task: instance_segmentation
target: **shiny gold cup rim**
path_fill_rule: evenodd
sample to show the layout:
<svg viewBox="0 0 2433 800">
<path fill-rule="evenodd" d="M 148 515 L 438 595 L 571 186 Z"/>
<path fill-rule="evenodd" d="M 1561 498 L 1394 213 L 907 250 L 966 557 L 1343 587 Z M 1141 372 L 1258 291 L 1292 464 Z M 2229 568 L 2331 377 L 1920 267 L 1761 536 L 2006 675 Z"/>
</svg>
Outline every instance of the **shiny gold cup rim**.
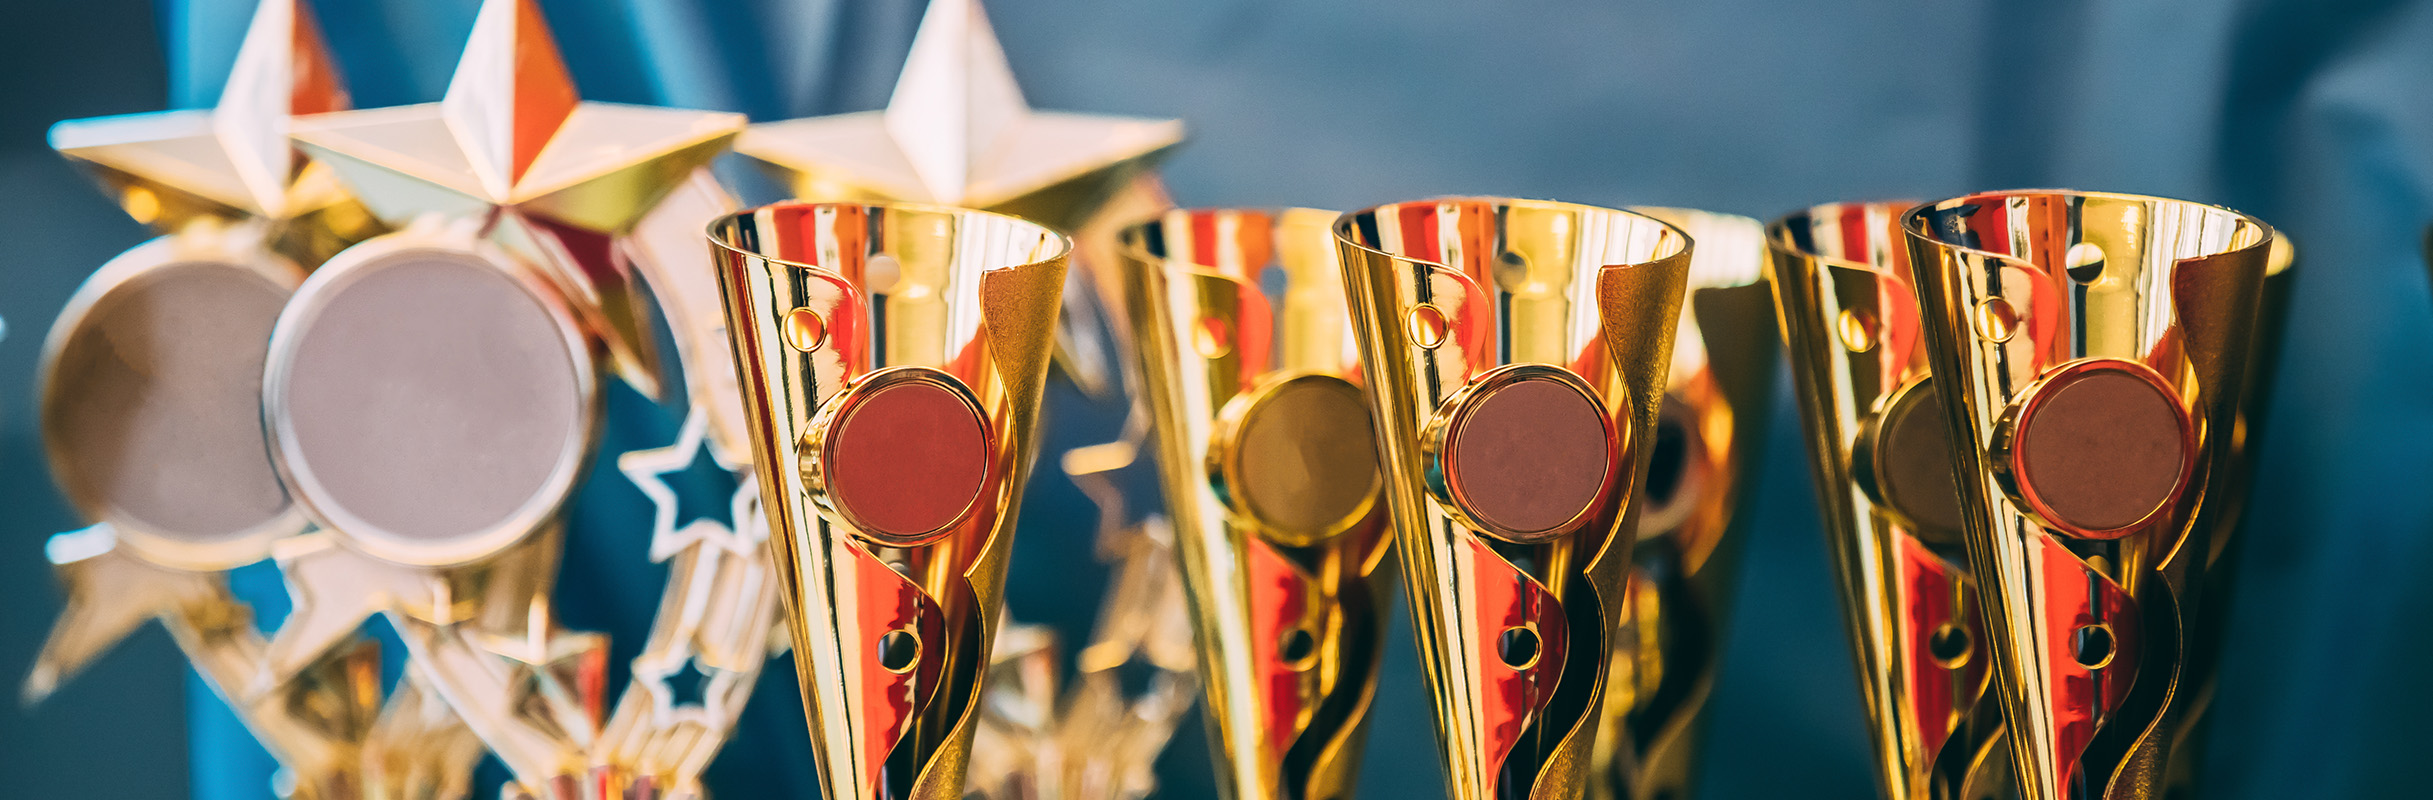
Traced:
<svg viewBox="0 0 2433 800">
<path fill-rule="evenodd" d="M 600 375 L 592 342 L 575 313 L 542 266 L 457 231 L 411 228 L 359 243 L 325 262 L 297 291 L 274 329 L 265 371 L 264 411 L 271 440 L 270 452 L 280 478 L 309 517 L 354 548 L 382 560 L 414 566 L 447 567 L 478 562 L 507 551 L 545 528 L 575 489 L 597 438 Z M 573 368 L 576 396 L 586 410 L 577 415 L 576 424 L 588 429 L 567 438 L 548 477 L 512 514 L 480 531 L 439 541 L 394 535 L 344 509 L 329 506 L 320 482 L 303 467 L 286 396 L 302 329 L 323 311 L 318 299 L 358 279 L 366 268 L 416 251 L 481 262 L 521 288 L 548 319 Z"/>
<path fill-rule="evenodd" d="M 1019 269 L 1047 264 L 1072 255 L 1074 244 L 1070 236 L 1044 224 L 1021 216 L 979 209 L 939 204 L 884 201 L 863 202 L 787 200 L 758 206 L 719 216 L 707 225 L 704 232 L 714 248 L 771 264 L 835 275 L 835 271 L 820 265 L 776 256 L 731 242 L 745 221 L 764 214 L 794 209 L 851 208 L 882 212 L 892 211 L 943 216 L 960 221 L 967 219 L 994 219 L 1037 231 L 1044 244 L 1055 246 L 1054 251 L 1033 256 L 1030 260 L 990 267 L 987 271 Z"/>
<path fill-rule="evenodd" d="M 1570 202 L 1495 196 L 1445 196 L 1433 198 L 1378 204 L 1341 213 L 1333 225 L 1334 236 L 1339 244 L 1392 259 L 1450 269 L 1451 265 L 1440 261 L 1415 257 L 1371 244 L 1358 234 L 1357 219 L 1364 216 L 1373 217 L 1392 211 L 1421 206 L 1444 206 L 1462 204 L 1483 204 L 1497 211 L 1525 208 L 1565 213 L 1574 217 L 1606 218 L 1621 217 L 1642 220 L 1655 224 L 1671 235 L 1659 238 L 1659 249 L 1630 264 L 1651 263 L 1679 256 L 1695 244 L 1687 232 L 1677 226 L 1651 215 L 1631 210 Z M 1618 263 L 1600 266 L 1624 266 Z"/>
<path fill-rule="evenodd" d="M 1783 254 L 1809 260 L 1822 265 L 1865 271 L 1880 274 L 1892 274 L 1887 267 L 1838 256 L 1827 255 L 1800 246 L 1790 238 L 1793 227 L 1807 225 L 1823 213 L 1846 213 L 1871 209 L 1885 209 L 1889 220 L 1906 236 L 1908 214 L 1927 203 L 1913 199 L 1838 201 L 1812 205 L 1780 215 L 1766 224 L 1766 240 L 1770 249 Z"/>
<path fill-rule="evenodd" d="M 1330 233 L 1333 223 L 1343 216 L 1342 212 L 1310 207 L 1288 206 L 1209 206 L 1173 208 L 1126 226 L 1117 235 L 1123 254 L 1128 259 L 1166 271 L 1172 271 L 1172 264 L 1187 264 L 1190 268 L 1226 276 L 1217 265 L 1207 264 L 1180 254 L 1153 252 L 1143 237 L 1146 230 L 1167 225 L 1176 218 L 1191 219 L 1217 215 L 1234 216 L 1257 214 L 1269 216 L 1271 229 L 1280 230 L 1298 224 L 1313 224 L 1322 216 Z M 1256 282 L 1258 275 L 1227 275 Z"/>
<path fill-rule="evenodd" d="M 2215 257 L 2263 248 L 2269 263 L 2272 243 L 2280 237 L 2272 226 L 2256 216 L 2223 206 L 2204 202 L 2140 194 L 2064 189 L 2013 189 L 1976 192 L 1945 199 L 1921 203 L 1902 214 L 1900 220 L 1901 229 L 1907 237 L 1938 247 L 1985 258 L 2025 263 L 2024 257 L 1962 245 L 1944 238 L 1925 221 L 1925 212 L 1951 209 L 1963 204 L 1993 200 L 2044 197 L 2118 201 L 2214 212 L 2230 216 L 2241 226 L 2231 245 L 2220 249 L 2178 259 Z"/>
</svg>

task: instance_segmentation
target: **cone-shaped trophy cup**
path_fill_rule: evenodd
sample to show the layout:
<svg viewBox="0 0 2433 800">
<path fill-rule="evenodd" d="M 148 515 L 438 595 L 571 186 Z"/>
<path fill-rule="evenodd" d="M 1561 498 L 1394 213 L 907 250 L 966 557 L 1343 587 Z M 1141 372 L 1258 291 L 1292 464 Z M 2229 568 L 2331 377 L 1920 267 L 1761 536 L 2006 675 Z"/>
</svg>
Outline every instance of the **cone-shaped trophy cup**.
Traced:
<svg viewBox="0 0 2433 800">
<path fill-rule="evenodd" d="M 2229 502 L 2237 424 L 2257 346 L 2254 336 L 2274 230 L 2260 220 L 2218 207 L 2158 198 L 2062 191 L 1982 193 L 1920 206 L 1902 217 L 1920 300 L 1924 340 L 1952 445 L 1963 534 L 1984 625 L 1995 700 L 2002 708 L 2018 787 L 2028 799 L 2156 796 L 2175 728 L 2187 706 L 2184 681 L 2197 612 L 2204 608 L 2216 524 L 2202 509 Z"/>
<path fill-rule="evenodd" d="M 1003 579 L 1021 491 L 1035 451 L 1034 430 L 1070 243 L 1064 236 L 1014 217 L 951 208 L 897 205 L 784 203 L 724 217 L 710 227 L 753 453 L 794 641 L 794 651 L 825 791 L 830 798 L 956 798 L 962 796 L 981 686 L 1002 612 Z"/>
<path fill-rule="evenodd" d="M 1385 487 L 1452 795 L 1461 800 L 1507 797 L 1570 798 L 1582 796 L 1591 768 L 1613 635 L 1626 619 L 1637 508 L 1631 500 L 1648 465 L 1689 267 L 1690 243 L 1682 231 L 1644 215 L 1579 205 L 1502 199 L 1441 199 L 1383 206 L 1346 214 L 1335 227 L 1368 399 L 1375 418 Z"/>
<path fill-rule="evenodd" d="M 1346 798 L 1354 788 L 1381 651 L 1388 586 L 1379 571 L 1391 546 L 1369 409 L 1358 384 L 1359 372 L 1331 231 L 1333 211 L 1178 210 L 1124 231 L 1123 298 L 1139 385 L 1146 394 L 1180 566 L 1191 604 L 1219 781 L 1228 798 Z"/>
<path fill-rule="evenodd" d="M 1748 516 L 1749 486 L 1763 448 L 1773 395 L 1777 348 L 1771 296 L 1764 277 L 1764 225 L 1755 219 L 1688 209 L 1638 207 L 1630 210 L 1657 218 L 1686 232 L 1696 244 L 1648 468 L 1636 502 L 1641 505 L 1628 612 L 1613 639 L 1592 797 L 1616 800 L 1692 796 L 1711 687 L 1719 669 Z"/>
<path fill-rule="evenodd" d="M 1828 542 L 1875 750 L 1874 772 L 1886 797 L 1904 800 L 1987 797 L 2008 790 L 2009 757 L 2000 750 L 2001 711 L 1983 700 L 1987 683 L 1984 637 L 1968 572 L 1945 418 L 1929 374 L 1910 262 L 1898 221 L 1913 202 L 1828 204 L 1778 219 L 1769 229 L 1772 281 L 1826 526 Z"/>
</svg>

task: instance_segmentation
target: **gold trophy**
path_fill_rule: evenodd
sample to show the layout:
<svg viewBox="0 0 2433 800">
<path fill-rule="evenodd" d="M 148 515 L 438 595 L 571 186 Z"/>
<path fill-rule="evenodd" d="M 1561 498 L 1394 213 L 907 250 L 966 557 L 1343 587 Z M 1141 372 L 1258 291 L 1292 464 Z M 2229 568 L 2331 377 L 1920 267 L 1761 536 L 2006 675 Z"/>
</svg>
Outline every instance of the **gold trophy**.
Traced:
<svg viewBox="0 0 2433 800">
<path fill-rule="evenodd" d="M 1577 798 L 1591 775 L 1615 633 L 1626 621 L 1639 504 L 1633 502 L 1651 455 L 1689 269 L 1691 243 L 1680 230 L 1644 215 L 1579 205 L 1502 199 L 1441 199 L 1383 206 L 1347 214 L 1335 226 L 1366 391 L 1375 417 L 1384 482 L 1452 794 L 1464 800 L 1498 797 Z"/>
<path fill-rule="evenodd" d="M 580 481 L 594 444 L 603 366 L 650 394 L 660 377 L 631 271 L 650 273 L 691 362 L 698 360 L 709 278 L 681 281 L 669 261 L 707 262 L 697 232 L 727 201 L 697 173 L 743 125 L 737 115 L 580 102 L 535 5 L 527 0 L 485 2 L 447 97 L 438 103 L 327 116 L 298 127 L 297 140 L 345 179 L 372 210 L 400 229 L 343 251 L 300 289 L 274 334 L 263 403 L 275 455 L 290 492 L 325 530 L 277 548 L 298 608 L 271 643 L 269 678 L 282 676 L 375 613 L 387 617 L 409 646 L 408 681 L 435 694 L 515 774 L 511 797 L 698 797 L 698 776 L 725 740 L 763 662 L 777 599 L 751 491 L 736 493 L 736 525 L 679 520 L 660 474 L 683 469 L 703 449 L 729 470 L 741 468 L 710 428 L 713 417 L 731 427 L 742 404 L 711 386 L 687 386 L 693 410 L 675 444 L 620 457 L 620 470 L 659 505 L 649 556 L 672 567 L 649 641 L 633 664 L 634 684 L 610 707 L 604 639 L 558 629 L 549 601 L 565 533 L 558 507 Z M 437 746 L 415 737 L 425 713 L 382 720 L 403 751 Z"/>
<path fill-rule="evenodd" d="M 1330 232 L 1333 211 L 1175 210 L 1124 232 L 1123 303 L 1137 386 L 1149 407 L 1179 567 L 1191 608 L 1222 795 L 1239 798 L 1343 797 L 1353 791 L 1379 664 L 1389 588 L 1379 571 L 1391 549 L 1376 450 Z"/>
<path fill-rule="evenodd" d="M 753 455 L 823 785 L 834 798 L 956 798 L 963 794 L 979 703 L 1002 614 L 1003 577 L 1019 500 L 1036 448 L 1034 431 L 1070 242 L 1033 222 L 984 212 L 923 206 L 787 203 L 722 218 L 711 228 Z"/>
<path fill-rule="evenodd" d="M 1638 491 L 1639 516 L 1626 614 L 1613 638 L 1591 796 L 1603 798 L 1677 798 L 1691 795 L 1709 695 L 1720 664 L 1747 517 L 1744 512 L 1770 414 L 1777 341 L 1764 267 L 1763 224 L 1751 218 L 1685 209 L 1631 208 L 1679 228 L 1696 243 L 1646 476 Z"/>
<path fill-rule="evenodd" d="M 352 637 L 278 684 L 254 691 L 266 648 L 248 605 L 229 588 L 227 571 L 266 559 L 275 543 L 304 531 L 306 518 L 286 497 L 261 446 L 260 379 L 273 321 L 306 272 L 331 251 L 378 228 L 322 168 L 302 161 L 285 138 L 292 116 L 344 108 L 347 101 L 317 27 L 303 4 L 270 0 L 257 8 L 218 108 L 62 122 L 51 132 L 53 146 L 97 178 L 133 217 L 165 234 L 115 258 L 84 283 L 55 323 L 43 350 L 41 418 L 50 464 L 70 502 L 98 525 L 53 537 L 46 550 L 70 596 L 23 689 L 28 703 L 45 698 L 63 680 L 147 620 L 159 619 L 198 672 L 280 764 L 292 798 L 359 798 L 369 787 L 360 764 L 380 704 L 378 647 Z"/>
<path fill-rule="evenodd" d="M 1920 301 L 1924 343 L 1951 439 L 1963 536 L 1980 610 L 1995 702 L 2002 709 L 2017 786 L 2025 798 L 2157 796 L 2178 726 L 2190 711 L 2193 621 L 2216 601 L 2208 571 L 2236 466 L 2238 423 L 2259 342 L 2254 338 L 2274 231 L 2260 220 L 2217 207 L 2149 197 L 2058 191 L 1979 193 L 1917 207 L 1902 216 Z"/>
<path fill-rule="evenodd" d="M 1966 563 L 1958 487 L 1953 483 L 1948 431 L 1928 366 L 1909 255 L 1898 224 L 1912 202 L 1828 204 L 1792 214 L 1770 225 L 1771 275 L 1827 529 L 1828 541 L 1876 754 L 1873 771 L 1885 796 L 1899 800 L 1947 800 L 2005 795 L 2010 782 L 2010 759 L 2001 746 L 2001 710 L 1986 697 L 1988 657 L 1981 653 L 1986 637 Z"/>
</svg>

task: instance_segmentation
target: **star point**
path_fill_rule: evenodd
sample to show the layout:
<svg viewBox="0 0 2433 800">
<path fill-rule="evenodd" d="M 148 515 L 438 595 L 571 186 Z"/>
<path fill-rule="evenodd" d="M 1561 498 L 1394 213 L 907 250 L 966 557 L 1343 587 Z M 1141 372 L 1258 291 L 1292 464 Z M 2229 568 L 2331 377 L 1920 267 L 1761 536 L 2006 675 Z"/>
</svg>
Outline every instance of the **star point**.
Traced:
<svg viewBox="0 0 2433 800">
<path fill-rule="evenodd" d="M 736 140 L 737 152 L 767 164 L 791 182 L 798 196 L 813 199 L 874 199 L 937 203 L 1000 210 L 1014 209 L 1066 231 L 1079 226 L 1120 186 L 1147 169 L 1184 137 L 1180 121 L 1034 111 L 1027 105 L 978 0 L 940 0 L 929 5 L 887 109 L 754 125 Z"/>
<path fill-rule="evenodd" d="M 507 245 L 517 236 L 558 239 L 556 245 L 517 247 L 553 273 L 587 328 L 603 339 L 617 373 L 646 395 L 658 398 L 657 359 L 647 309 L 607 240 L 624 234 L 693 172 L 723 152 L 746 121 L 738 114 L 581 101 L 535 0 L 485 0 L 449 88 L 439 103 L 323 115 L 298 123 L 293 138 L 313 158 L 330 166 L 376 216 L 400 228 L 425 215 L 512 217 Z"/>
<path fill-rule="evenodd" d="M 168 232 L 198 219 L 287 221 L 347 202 L 341 187 L 300 158 L 288 136 L 297 117 L 345 109 L 350 104 L 329 49 L 308 7 L 300 0 L 264 0 L 257 7 L 221 97 L 216 107 L 64 121 L 52 127 L 51 146 L 93 175 L 138 221 Z"/>
</svg>

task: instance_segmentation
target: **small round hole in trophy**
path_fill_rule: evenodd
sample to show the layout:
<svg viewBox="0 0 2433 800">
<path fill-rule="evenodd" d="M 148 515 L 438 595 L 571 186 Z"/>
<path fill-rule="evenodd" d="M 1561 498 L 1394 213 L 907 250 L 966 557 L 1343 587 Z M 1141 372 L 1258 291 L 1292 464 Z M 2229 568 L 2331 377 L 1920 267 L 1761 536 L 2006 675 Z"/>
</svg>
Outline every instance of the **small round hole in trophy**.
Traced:
<svg viewBox="0 0 2433 800">
<path fill-rule="evenodd" d="M 827 333 L 825 321 L 817 311 L 806 307 L 794 309 L 786 315 L 783 325 L 783 332 L 787 344 L 795 350 L 803 352 L 815 352 L 823 345 Z"/>
<path fill-rule="evenodd" d="M 1931 632 L 1928 643 L 1929 654 L 1937 664 L 1946 669 L 1956 669 L 1966 665 L 1973 652 L 1973 640 L 1967 628 L 1951 622 L 1946 622 L 1939 625 Z"/>
<path fill-rule="evenodd" d="M 1535 666 L 1541 654 L 1542 644 L 1540 637 L 1534 626 L 1525 625 L 1508 628 L 1500 635 L 1498 642 L 1498 656 L 1505 665 L 1515 670 L 1525 670 Z"/>
<path fill-rule="evenodd" d="M 1442 310 L 1431 304 L 1423 304 L 1409 311 L 1407 322 L 1408 334 L 1413 344 L 1423 348 L 1431 349 L 1441 346 L 1449 336 L 1450 323 Z"/>
<path fill-rule="evenodd" d="M 1194 327 L 1194 349 L 1202 358 L 1219 359 L 1231 354 L 1234 348 L 1233 326 L 1225 319 L 1211 316 L 1201 318 Z"/>
<path fill-rule="evenodd" d="M 1506 251 L 1498 254 L 1492 273 L 1496 285 L 1505 292 L 1519 294 L 1529 287 L 1529 265 L 1526 257 L 1515 251 Z"/>
<path fill-rule="evenodd" d="M 1972 324 L 1977 335 L 1985 340 L 1997 343 L 2006 342 L 2015 334 L 2022 321 L 2022 317 L 2014 306 L 2004 298 L 1993 297 L 1980 302 L 1973 311 Z"/>
<path fill-rule="evenodd" d="M 2185 440 L 2187 420 L 2177 398 L 2146 371 L 2120 366 L 2085 367 L 2049 380 L 2025 403 L 2015 424 L 2015 460 L 2020 491 L 2040 515 L 2070 533 L 2093 536 L 2129 530 L 2160 511 L 2177 493 L 2184 482 L 2191 444 Z"/>
<path fill-rule="evenodd" d="M 1314 665 L 1317 648 L 1317 640 L 1315 634 L 1306 627 L 1294 627 L 1283 633 L 1278 644 L 1278 659 L 1285 666 L 1296 671 L 1306 670 Z"/>
<path fill-rule="evenodd" d="M 1878 338 L 1878 322 L 1874 313 L 1864 308 L 1847 308 L 1839 314 L 1837 327 L 1840 341 L 1849 352 L 1861 353 L 1875 348 Z"/>
<path fill-rule="evenodd" d="M 2088 670 L 2099 670 L 2108 666 L 2116 655 L 2116 641 L 2112 630 L 2109 625 L 2099 623 L 2081 627 L 2074 631 L 2072 641 L 2075 660 Z"/>
<path fill-rule="evenodd" d="M 900 261 L 892 255 L 882 253 L 871 256 L 865 261 L 861 285 L 864 291 L 873 294 L 885 294 L 893 291 L 902 279 L 902 271 Z"/>
<path fill-rule="evenodd" d="M 2100 246 L 2092 243 L 2082 242 L 2069 248 L 2065 255 L 2066 273 L 2072 281 L 2081 285 L 2092 284 L 2101 279 L 2106 265 L 2106 254 Z"/>
<path fill-rule="evenodd" d="M 919 665 L 921 653 L 921 643 L 917 634 L 909 629 L 896 629 L 883 634 L 878 641 L 877 657 L 879 665 L 889 672 L 896 674 L 907 674 Z"/>
</svg>

